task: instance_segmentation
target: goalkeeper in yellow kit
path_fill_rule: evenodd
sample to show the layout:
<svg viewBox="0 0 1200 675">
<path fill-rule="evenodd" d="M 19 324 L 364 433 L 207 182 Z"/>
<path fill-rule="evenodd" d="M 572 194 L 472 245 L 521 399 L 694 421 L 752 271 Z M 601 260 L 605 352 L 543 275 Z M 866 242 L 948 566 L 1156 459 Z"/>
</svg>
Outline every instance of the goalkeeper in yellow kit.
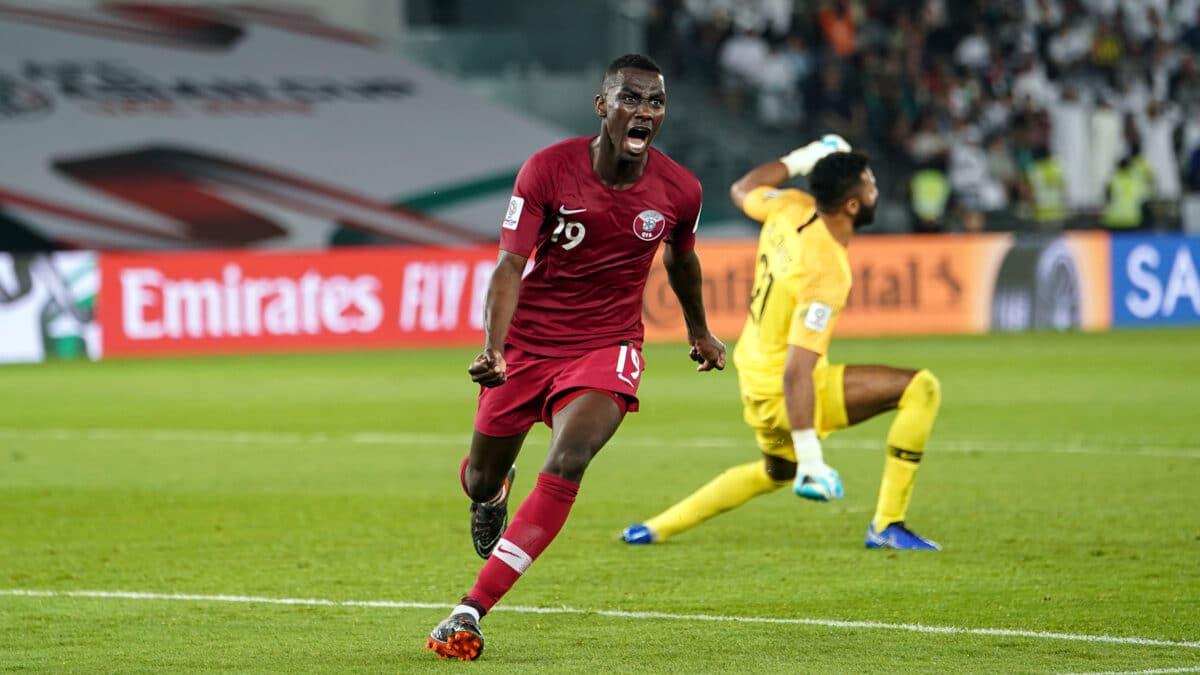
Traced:
<svg viewBox="0 0 1200 675">
<path fill-rule="evenodd" d="M 791 484 L 796 495 L 821 502 L 843 497 L 840 476 L 824 462 L 820 439 L 834 431 L 894 409 L 898 410 L 887 436 L 887 451 L 876 511 L 866 533 L 866 547 L 939 551 L 939 545 L 909 530 L 904 521 L 916 473 L 940 405 L 940 387 L 931 371 L 828 363 L 826 355 L 836 319 L 846 304 L 852 281 L 847 246 L 856 228 L 871 223 L 879 191 L 867 160 L 836 135 L 831 135 L 755 168 L 731 185 L 731 199 L 750 217 L 762 223 L 749 315 L 734 353 L 745 421 L 753 428 L 763 459 L 731 468 L 661 514 L 625 529 L 621 538 L 629 544 L 659 543 L 758 496 Z M 809 175 L 810 193 L 776 187 L 798 175 Z"/>
</svg>

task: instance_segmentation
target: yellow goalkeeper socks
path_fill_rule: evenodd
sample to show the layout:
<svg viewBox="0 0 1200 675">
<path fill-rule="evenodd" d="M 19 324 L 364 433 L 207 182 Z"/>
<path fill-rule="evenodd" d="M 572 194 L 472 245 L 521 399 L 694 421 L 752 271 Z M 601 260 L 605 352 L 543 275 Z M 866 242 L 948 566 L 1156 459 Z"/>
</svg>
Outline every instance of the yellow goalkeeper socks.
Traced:
<svg viewBox="0 0 1200 675">
<path fill-rule="evenodd" d="M 903 521 L 911 496 L 920 455 L 915 460 L 898 457 L 893 453 L 902 452 L 894 448 L 888 448 L 889 455 L 885 458 L 885 463 L 876 510 L 873 521 L 875 531 L 880 531 L 891 523 Z"/>
<path fill-rule="evenodd" d="M 916 472 L 934 424 L 940 404 L 940 385 L 936 377 L 928 370 L 921 370 L 912 379 L 901 396 L 897 414 L 892 424 L 887 437 L 888 448 L 873 525 L 877 531 L 892 523 L 903 521 L 910 502 Z"/>
<path fill-rule="evenodd" d="M 696 526 L 713 517 L 743 504 L 756 496 L 771 492 L 791 483 L 791 481 L 774 481 L 766 472 L 764 460 L 760 460 L 730 468 L 684 499 L 644 523 L 652 531 L 659 542 L 664 541 L 674 535 Z"/>
</svg>

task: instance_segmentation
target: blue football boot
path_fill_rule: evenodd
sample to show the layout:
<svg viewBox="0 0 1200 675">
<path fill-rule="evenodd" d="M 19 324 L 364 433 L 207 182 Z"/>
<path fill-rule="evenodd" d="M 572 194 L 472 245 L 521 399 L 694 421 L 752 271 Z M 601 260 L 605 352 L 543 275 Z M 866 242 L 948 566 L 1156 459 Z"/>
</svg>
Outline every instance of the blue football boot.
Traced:
<svg viewBox="0 0 1200 675">
<path fill-rule="evenodd" d="M 865 547 L 871 549 L 888 548 L 898 550 L 926 550 L 937 551 L 941 550 L 940 545 L 909 530 L 903 521 L 889 525 L 879 532 L 875 531 L 873 523 L 868 526 L 865 541 Z"/>
<path fill-rule="evenodd" d="M 657 539 L 653 532 L 649 528 L 643 524 L 639 523 L 630 526 L 624 529 L 621 536 L 622 540 L 626 543 L 634 545 L 651 544 L 656 543 Z"/>
</svg>

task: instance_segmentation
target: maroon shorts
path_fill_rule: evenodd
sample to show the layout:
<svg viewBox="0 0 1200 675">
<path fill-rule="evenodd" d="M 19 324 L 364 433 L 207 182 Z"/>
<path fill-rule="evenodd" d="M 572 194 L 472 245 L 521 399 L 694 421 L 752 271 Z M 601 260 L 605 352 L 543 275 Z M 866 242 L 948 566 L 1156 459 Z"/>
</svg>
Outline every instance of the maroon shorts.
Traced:
<svg viewBox="0 0 1200 675">
<path fill-rule="evenodd" d="M 644 366 L 639 348 L 629 344 L 597 349 L 580 356 L 554 357 L 534 355 L 512 346 L 506 347 L 507 379 L 505 384 L 494 388 L 481 387 L 474 429 L 486 435 L 504 437 L 526 432 L 539 420 L 551 427 L 554 405 L 564 396 L 580 389 L 596 389 L 615 394 L 624 399 L 628 411 L 638 410 L 637 390 Z"/>
</svg>

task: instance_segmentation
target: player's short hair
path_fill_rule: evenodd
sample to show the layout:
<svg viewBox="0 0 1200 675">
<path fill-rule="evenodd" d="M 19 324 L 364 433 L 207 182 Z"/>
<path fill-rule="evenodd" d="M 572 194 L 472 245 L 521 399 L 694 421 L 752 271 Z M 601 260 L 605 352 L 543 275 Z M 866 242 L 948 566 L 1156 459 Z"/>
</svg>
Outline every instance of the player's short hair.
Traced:
<svg viewBox="0 0 1200 675">
<path fill-rule="evenodd" d="M 869 159 L 865 154 L 858 152 L 834 152 L 817 161 L 809 177 L 809 187 L 820 209 L 824 211 L 834 211 L 850 198 L 862 183 L 862 173 L 869 167 Z"/>
<path fill-rule="evenodd" d="M 622 69 L 628 68 L 647 71 L 661 74 L 662 71 L 659 65 L 651 58 L 642 54 L 628 53 L 614 59 L 608 66 L 605 73 L 602 85 L 606 85 L 610 78 L 614 76 Z"/>
</svg>

